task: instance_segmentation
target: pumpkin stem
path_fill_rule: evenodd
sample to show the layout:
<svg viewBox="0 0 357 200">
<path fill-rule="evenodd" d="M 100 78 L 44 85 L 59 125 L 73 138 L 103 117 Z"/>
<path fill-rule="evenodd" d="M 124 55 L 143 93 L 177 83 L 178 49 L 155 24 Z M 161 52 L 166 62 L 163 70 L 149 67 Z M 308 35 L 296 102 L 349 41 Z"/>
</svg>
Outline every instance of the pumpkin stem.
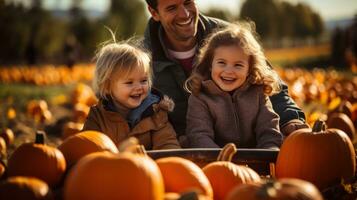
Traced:
<svg viewBox="0 0 357 200">
<path fill-rule="evenodd" d="M 321 132 L 326 130 L 326 124 L 323 120 L 319 119 L 317 120 L 316 120 L 313 126 L 312 132 Z"/>
<path fill-rule="evenodd" d="M 257 195 L 258 197 L 263 199 L 274 198 L 277 196 L 277 190 L 281 189 L 281 187 L 282 187 L 280 183 L 275 181 L 271 179 L 270 179 L 258 190 Z"/>
<path fill-rule="evenodd" d="M 131 137 L 127 139 L 120 143 L 119 147 L 118 148 L 119 152 L 131 152 L 135 151 L 136 145 L 140 144 L 139 143 L 138 139 L 134 137 Z"/>
<path fill-rule="evenodd" d="M 143 156 L 147 156 L 147 154 L 144 146 L 142 145 L 136 145 L 135 148 L 135 154 L 138 154 Z"/>
<path fill-rule="evenodd" d="M 218 156 L 217 161 L 226 161 L 230 162 L 232 159 L 234 155 L 237 151 L 237 149 L 234 143 L 229 143 L 225 145 L 220 152 Z"/>
<path fill-rule="evenodd" d="M 36 131 L 35 142 L 37 144 L 45 144 L 45 132 L 40 130 L 38 130 Z"/>
</svg>

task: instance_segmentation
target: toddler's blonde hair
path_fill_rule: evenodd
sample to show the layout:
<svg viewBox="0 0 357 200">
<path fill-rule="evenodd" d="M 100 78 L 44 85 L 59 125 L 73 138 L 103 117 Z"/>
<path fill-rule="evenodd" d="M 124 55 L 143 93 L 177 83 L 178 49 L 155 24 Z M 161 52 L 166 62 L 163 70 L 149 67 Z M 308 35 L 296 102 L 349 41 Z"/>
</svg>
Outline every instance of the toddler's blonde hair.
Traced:
<svg viewBox="0 0 357 200">
<path fill-rule="evenodd" d="M 103 99 L 107 99 L 108 95 L 112 96 L 111 94 L 112 86 L 113 82 L 118 78 L 127 76 L 133 71 L 138 69 L 143 71 L 148 74 L 148 80 L 149 88 L 151 88 L 152 84 L 153 75 L 150 62 L 150 55 L 132 41 L 130 40 L 119 43 L 114 41 L 105 44 L 100 48 L 98 50 L 96 54 L 96 64 L 94 77 L 93 84 L 93 88 L 98 98 Z"/>
</svg>

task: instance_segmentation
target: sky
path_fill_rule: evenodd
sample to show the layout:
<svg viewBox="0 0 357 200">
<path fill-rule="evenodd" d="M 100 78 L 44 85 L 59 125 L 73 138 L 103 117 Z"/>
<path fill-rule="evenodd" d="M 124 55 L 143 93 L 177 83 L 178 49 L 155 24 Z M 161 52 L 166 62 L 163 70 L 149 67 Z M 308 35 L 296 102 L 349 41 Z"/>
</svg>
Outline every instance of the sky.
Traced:
<svg viewBox="0 0 357 200">
<path fill-rule="evenodd" d="M 346 18 L 346 17 L 350 18 L 357 14 L 357 0 L 284 0 L 295 4 L 299 2 L 304 2 L 308 4 L 317 12 L 321 15 L 324 20 L 328 20 Z M 212 7 L 216 7 L 228 10 L 234 14 L 238 13 L 242 4 L 245 0 L 195 0 L 200 10 L 204 11 Z M 109 5 L 110 1 L 108 0 L 82 0 L 84 8 L 98 10 L 103 11 L 107 9 Z M 45 8 L 56 8 L 65 9 L 69 7 L 71 0 L 43 0 Z M 140 1 L 146 1 L 142 0 Z"/>
</svg>

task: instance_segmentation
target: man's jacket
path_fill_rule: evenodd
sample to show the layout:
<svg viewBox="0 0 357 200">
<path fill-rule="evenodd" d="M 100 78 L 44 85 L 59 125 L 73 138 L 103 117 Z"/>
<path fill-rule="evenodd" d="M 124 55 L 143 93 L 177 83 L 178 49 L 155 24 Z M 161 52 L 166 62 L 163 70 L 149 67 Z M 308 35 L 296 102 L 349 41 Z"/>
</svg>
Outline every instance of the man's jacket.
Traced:
<svg viewBox="0 0 357 200">
<path fill-rule="evenodd" d="M 185 134 L 187 105 L 189 94 L 184 89 L 184 83 L 188 76 L 177 60 L 170 59 L 163 37 L 163 28 L 159 22 L 157 22 L 151 18 L 148 23 L 144 36 L 144 46 L 152 53 L 152 63 L 154 75 L 154 87 L 166 95 L 173 99 L 175 103 L 175 107 L 174 111 L 170 113 L 169 118 L 176 131 L 178 137 Z M 290 97 L 288 94 L 288 88 L 283 82 L 280 88 L 282 88 L 281 92 L 270 97 L 271 103 L 272 101 L 274 111 L 277 112 L 280 117 L 280 127 L 282 127 L 291 120 L 298 119 L 304 122 L 305 120 L 305 115 Z M 218 19 L 205 16 L 200 14 L 199 19 L 197 33 L 198 43 L 198 47 L 201 47 L 205 38 L 217 28 L 222 28 L 228 25 L 229 23 Z"/>
</svg>

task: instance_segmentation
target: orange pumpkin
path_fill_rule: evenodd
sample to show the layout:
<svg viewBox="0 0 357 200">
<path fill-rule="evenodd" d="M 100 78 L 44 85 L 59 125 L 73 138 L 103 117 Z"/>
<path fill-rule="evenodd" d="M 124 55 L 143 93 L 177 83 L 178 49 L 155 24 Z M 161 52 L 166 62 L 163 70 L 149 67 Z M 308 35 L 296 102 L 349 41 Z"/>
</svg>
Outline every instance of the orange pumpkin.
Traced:
<svg viewBox="0 0 357 200">
<path fill-rule="evenodd" d="M 57 149 L 53 147 L 44 144 L 44 133 L 39 131 L 36 134 L 36 138 L 34 143 L 25 143 L 23 144 L 15 150 L 9 159 L 8 164 L 8 176 L 31 176 L 36 177 L 44 181 L 52 187 L 57 185 L 61 180 L 66 168 L 66 163 L 63 154 Z"/>
<path fill-rule="evenodd" d="M 276 167 L 276 178 L 297 178 L 309 181 L 316 185 L 320 190 L 340 182 L 341 178 L 348 179 L 354 176 L 356 167 L 355 152 L 350 138 L 342 131 L 338 129 L 329 129 L 325 130 L 325 125 L 323 121 L 316 121 L 313 129 L 300 129 L 295 131 L 288 137 L 287 137 L 282 145 L 277 158 Z"/>
<path fill-rule="evenodd" d="M 39 200 L 53 200 L 54 198 L 51 191 L 48 186 L 45 182 L 39 179 L 32 177 L 24 177 L 18 176 L 16 177 L 11 177 L 4 181 L 0 182 L 0 199 L 9 199 L 16 200 L 14 199 Z"/>
<path fill-rule="evenodd" d="M 228 143 L 230 144 L 225 145 L 221 151 L 218 157 L 218 161 L 210 163 L 202 169 L 205 174 L 209 180 L 213 189 L 214 199 L 217 200 L 225 200 L 226 196 L 234 187 L 243 183 L 259 182 L 261 180 L 259 175 L 252 169 L 246 166 L 241 165 L 237 165 L 231 162 L 230 162 L 233 156 L 237 151 L 236 146 L 232 143 Z"/>
<path fill-rule="evenodd" d="M 84 122 L 86 119 L 88 115 L 90 108 L 88 105 L 81 103 L 76 103 L 74 106 L 73 120 L 76 122 L 84 123 Z"/>
<path fill-rule="evenodd" d="M 64 124 L 62 130 L 63 128 L 62 135 L 62 139 L 64 139 L 68 138 L 68 137 L 78 133 L 82 131 L 84 124 L 82 123 L 70 122 L 68 122 Z"/>
<path fill-rule="evenodd" d="M 11 143 L 12 145 L 14 141 L 14 137 L 15 137 L 13 132 L 10 128 L 7 128 L 3 129 L 3 130 L 0 135 L 0 137 L 4 138 L 5 141 L 7 146 L 11 145 Z"/>
<path fill-rule="evenodd" d="M 232 191 L 228 196 L 226 200 L 236 200 L 240 199 L 259 200 L 292 200 L 302 200 L 300 199 L 309 200 L 324 200 L 318 189 L 312 184 L 306 181 L 297 179 L 279 179 L 281 180 L 256 183 L 241 184 L 232 190 Z"/>
<path fill-rule="evenodd" d="M 346 114 L 342 113 L 333 113 L 328 117 L 327 124 L 328 128 L 334 128 L 339 129 L 343 131 L 348 135 L 352 142 L 354 142 L 356 139 L 356 131 L 353 123 L 351 120 Z"/>
<path fill-rule="evenodd" d="M 100 132 L 94 131 L 83 131 L 83 132 L 73 135 L 65 139 L 58 147 L 58 148 L 63 154 L 69 167 L 76 163 L 79 159 L 86 155 L 94 152 L 103 151 L 109 151 L 114 153 L 118 153 L 118 150 L 116 146 L 108 136 Z"/>
<path fill-rule="evenodd" d="M 87 199 L 85 200 L 104 199 L 108 200 L 121 199 L 150 200 L 162 200 L 164 197 L 164 186 L 162 177 L 159 168 L 153 160 L 146 156 L 138 155 L 131 153 L 126 153 L 114 154 L 110 152 L 97 152 L 86 156 L 79 161 L 71 170 L 65 182 L 64 193 L 64 199 L 69 200 Z"/>
<path fill-rule="evenodd" d="M 156 162 L 159 167 L 163 177 L 165 186 L 165 192 L 170 192 L 181 193 L 193 188 L 195 188 L 201 193 L 211 199 L 213 198 L 213 191 L 210 183 L 208 179 L 200 168 L 196 164 L 189 160 L 183 158 L 177 157 L 167 157 L 165 158 L 161 158 L 156 160 Z"/>
</svg>

